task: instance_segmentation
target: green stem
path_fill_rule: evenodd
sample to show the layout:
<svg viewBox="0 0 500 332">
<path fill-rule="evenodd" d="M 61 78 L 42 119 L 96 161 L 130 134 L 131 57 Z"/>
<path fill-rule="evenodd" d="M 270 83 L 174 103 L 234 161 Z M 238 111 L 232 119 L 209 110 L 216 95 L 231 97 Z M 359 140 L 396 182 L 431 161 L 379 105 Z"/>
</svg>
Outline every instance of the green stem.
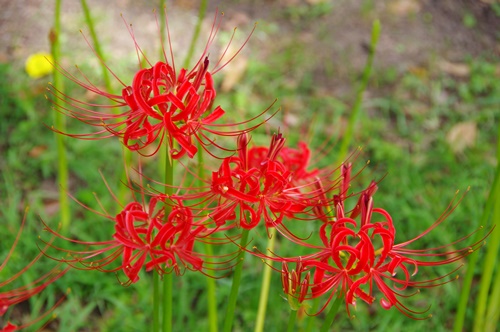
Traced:
<svg viewBox="0 0 500 332">
<path fill-rule="evenodd" d="M 480 289 L 477 301 L 475 318 L 474 321 L 474 331 L 477 332 L 487 331 L 485 327 L 487 314 L 486 313 L 489 297 L 489 292 L 493 277 L 495 267 L 497 263 L 498 252 L 500 237 L 500 230 L 497 226 L 490 236 L 491 237 L 488 242 L 490 244 L 485 259 L 481 277 Z M 499 307 L 495 307 L 497 311 Z M 498 216 L 498 213 L 493 214 Z"/>
<path fill-rule="evenodd" d="M 172 313 L 173 303 L 173 279 L 174 277 L 173 272 L 163 275 L 163 332 L 171 332 L 173 325 L 173 317 Z"/>
<path fill-rule="evenodd" d="M 183 68 L 188 68 L 189 65 L 191 61 L 191 59 L 194 53 L 195 46 L 200 34 L 202 22 L 205 16 L 208 3 L 208 1 L 206 0 L 201 0 L 200 6 L 199 9 L 197 25 L 196 25 L 195 29 L 185 60 L 183 64 Z"/>
<path fill-rule="evenodd" d="M 153 331 L 156 332 L 160 331 L 160 311 L 161 303 L 160 288 L 161 286 L 159 273 L 155 271 L 153 273 Z M 169 165 L 168 154 L 168 148 L 158 150 L 160 154 L 159 161 L 159 172 L 161 178 L 166 178 L 166 172 L 168 163 Z M 163 43 L 165 39 L 165 12 L 163 9 L 165 5 L 165 0 L 160 0 L 160 8 L 159 12 L 160 22 L 160 34 L 161 42 Z M 160 47 L 160 59 L 163 55 L 163 51 Z"/>
<path fill-rule="evenodd" d="M 462 288 L 454 324 L 454 332 L 460 332 L 464 330 L 464 325 L 466 317 L 466 313 L 474 276 L 475 267 L 480 258 L 479 251 L 477 251 L 471 254 L 468 263 L 467 272 L 462 284 Z M 489 229 L 488 221 L 494 206 L 498 204 L 497 200 L 496 198 L 500 197 L 500 162 L 498 162 L 494 179 L 488 198 L 484 207 L 482 216 L 479 225 L 483 226 L 487 229 Z M 499 134 L 497 146 L 497 160 L 500 161 L 500 125 L 499 127 Z M 478 231 L 473 241 L 474 243 L 480 240 L 484 235 L 484 231 Z M 499 224 L 497 219 L 494 223 Z"/>
<path fill-rule="evenodd" d="M 171 332 L 173 325 L 172 315 L 173 303 L 173 270 L 169 273 L 163 275 L 163 332 Z M 173 180 L 174 166 L 173 161 L 170 157 L 168 144 L 165 144 L 166 155 L 165 156 L 166 160 L 165 161 L 165 194 L 168 198 L 172 195 L 173 191 Z M 171 211 L 171 205 L 166 202 L 165 207 L 165 222 L 167 222 L 169 215 Z"/>
<path fill-rule="evenodd" d="M 298 310 L 291 310 L 289 317 L 289 319 L 287 327 L 287 332 L 293 332 L 294 330 L 295 325 L 297 316 Z"/>
<path fill-rule="evenodd" d="M 217 316 L 218 316 L 215 278 L 212 278 L 211 271 L 207 271 L 206 285 L 209 322 L 209 331 L 214 332 L 218 331 L 218 320 Z M 201 0 L 199 10 L 197 23 L 186 57 L 184 61 L 183 68 L 188 68 L 194 53 L 195 46 L 200 34 L 202 22 L 205 16 L 208 3 L 208 0 Z M 204 162 L 201 144 L 198 144 L 198 171 L 199 183 L 201 187 L 201 179 L 205 179 L 204 168 Z M 205 245 L 205 253 L 207 257 L 206 262 L 209 266 L 213 255 L 213 249 L 211 244 L 207 242 Z"/>
<path fill-rule="evenodd" d="M 81 0 L 81 4 L 85 19 L 90 32 L 90 34 L 92 39 L 95 52 L 99 58 L 103 77 L 105 85 L 107 92 L 112 92 L 111 83 L 108 70 L 105 65 L 105 61 L 103 52 L 96 33 L 93 20 L 88 6 L 86 0 Z M 115 110 L 117 113 L 118 109 Z"/>
<path fill-rule="evenodd" d="M 499 193 L 500 189 L 496 188 L 494 201 L 496 201 L 493 214 L 493 218 L 494 228 L 487 241 L 488 243 L 486 255 L 485 257 L 481 274 L 481 279 L 478 297 L 477 298 L 476 308 L 473 331 L 477 332 L 481 332 L 485 331 L 485 327 L 486 321 L 485 321 L 490 289 L 494 274 L 494 270 L 498 263 L 498 253 L 500 246 L 500 224 L 498 219 L 500 218 L 500 209 L 498 200 L 500 197 Z"/>
<path fill-rule="evenodd" d="M 104 54 L 95 29 L 95 25 L 89 8 L 86 0 L 81 0 L 81 5 L 84 15 L 90 34 L 93 44 L 93 48 L 99 60 L 100 65 L 105 87 L 108 93 L 113 93 L 113 90 L 109 73 L 108 68 L 106 67 Z M 122 153 L 126 165 L 131 165 L 133 157 L 131 152 L 128 148 L 124 148 Z M 120 186 L 118 196 L 120 200 L 124 201 L 129 193 L 129 188 L 126 186 Z M 130 179 L 127 179 L 127 173 L 125 169 L 122 168 L 120 178 L 123 183 L 127 183 Z M 119 108 L 111 108 L 116 115 L 120 112 Z"/>
<path fill-rule="evenodd" d="M 368 57 L 363 72 L 360 85 L 357 90 L 356 96 L 344 135 L 340 145 L 340 151 L 338 157 L 338 164 L 344 161 L 351 143 L 355 125 L 356 125 L 361 111 L 361 107 L 363 99 L 363 95 L 367 87 L 373 65 L 374 57 L 380 34 L 381 29 L 380 20 L 375 20 L 372 27 L 371 42 Z"/>
<path fill-rule="evenodd" d="M 206 273 L 208 277 L 206 279 L 207 301 L 208 308 L 209 324 L 209 331 L 214 332 L 218 331 L 218 313 L 217 306 L 216 285 L 216 281 L 213 274 L 212 270 L 207 270 Z M 197 155 L 198 165 L 198 178 L 197 183 L 200 188 L 203 184 L 201 180 L 205 178 L 203 153 L 201 143 L 198 143 L 198 147 L 199 151 Z M 213 247 L 209 242 L 205 242 L 205 251 L 206 257 L 205 261 L 207 265 L 211 265 L 213 254 Z"/>
<path fill-rule="evenodd" d="M 307 324 L 304 332 L 309 332 L 313 331 L 314 327 L 314 322 L 316 321 L 316 317 L 318 316 L 310 315 L 312 316 L 307 315 Z M 318 297 L 314 299 L 312 307 L 311 313 L 315 313 L 318 311 L 320 303 L 320 298 Z"/>
<path fill-rule="evenodd" d="M 153 330 L 154 332 L 158 332 L 160 329 L 160 304 L 161 306 L 160 299 L 160 279 L 159 275 L 155 270 L 153 273 Z"/>
<path fill-rule="evenodd" d="M 68 184 L 68 169 L 67 154 L 65 146 L 65 136 L 56 133 L 56 141 L 58 156 L 58 175 L 59 189 L 60 219 L 61 229 L 64 233 L 69 227 L 70 219 L 70 208 L 67 194 Z M 60 39 L 61 27 L 61 0 L 56 0 L 55 6 L 54 25 L 50 35 L 51 51 L 53 57 L 54 63 L 60 63 L 61 61 Z M 63 80 L 61 72 L 56 69 L 53 74 L 53 84 L 55 91 L 59 91 L 62 99 L 64 97 L 64 92 Z M 54 122 L 58 131 L 67 132 L 66 127 L 66 119 L 63 113 L 55 111 L 54 114 Z"/>
<path fill-rule="evenodd" d="M 217 323 L 218 319 L 217 308 L 216 285 L 216 281 L 214 277 L 211 276 L 211 272 L 207 270 L 207 275 L 210 275 L 206 278 L 208 309 L 209 319 L 209 323 L 210 331 L 214 332 L 218 331 Z M 213 257 L 213 249 L 211 243 L 205 243 L 205 254 L 209 257 Z M 206 258 L 207 263 L 210 263 L 210 258 Z"/>
<path fill-rule="evenodd" d="M 320 332 L 327 332 L 330 328 L 334 320 L 340 306 L 343 300 L 343 296 L 339 295 L 331 306 L 331 307 L 320 330 Z"/>
<path fill-rule="evenodd" d="M 245 250 L 241 249 L 237 258 L 238 264 L 235 268 L 233 277 L 232 286 L 229 298 L 224 322 L 223 331 L 226 332 L 231 332 L 234 318 L 234 314 L 236 306 L 238 295 L 239 288 L 241 280 Z M 249 230 L 245 229 L 242 231 L 240 243 L 241 248 L 245 247 L 247 243 L 249 232 Z"/>
<path fill-rule="evenodd" d="M 160 31 L 161 45 L 164 45 L 166 34 L 166 2 L 165 0 L 161 0 L 159 1 L 159 5 L 160 11 L 159 9 L 160 27 Z M 163 58 L 164 56 L 164 49 L 160 46 L 159 53 L 159 59 Z"/>
<path fill-rule="evenodd" d="M 261 288 L 259 303 L 255 332 L 262 332 L 264 328 L 264 324 L 265 320 L 267 305 L 269 294 L 270 284 L 271 280 L 272 266 L 273 261 L 269 259 L 265 259 L 264 270 Z M 267 247 L 269 252 L 274 252 L 274 249 L 276 237 L 276 228 L 269 228 L 269 234 L 268 245 Z"/>
<path fill-rule="evenodd" d="M 490 301 L 488 305 L 488 311 L 486 315 L 486 320 L 485 327 L 484 331 L 488 332 L 492 332 L 496 331 L 498 324 L 500 313 L 499 314 L 500 302 L 500 272 L 497 271 L 496 277 L 492 292 L 490 297 Z M 497 221 L 500 217 L 500 209 L 495 209 L 498 211 L 496 213 Z"/>
</svg>

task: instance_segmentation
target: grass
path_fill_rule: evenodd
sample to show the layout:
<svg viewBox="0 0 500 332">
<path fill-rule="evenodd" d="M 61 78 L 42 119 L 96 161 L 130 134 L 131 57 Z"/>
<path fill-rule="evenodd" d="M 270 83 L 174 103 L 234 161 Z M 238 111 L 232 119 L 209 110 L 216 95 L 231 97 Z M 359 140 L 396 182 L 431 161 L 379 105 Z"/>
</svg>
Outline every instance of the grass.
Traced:
<svg viewBox="0 0 500 332">
<path fill-rule="evenodd" d="M 367 183 L 372 179 L 383 179 L 375 196 L 376 205 L 388 210 L 396 221 L 399 240 L 412 238 L 432 223 L 452 200 L 457 189 L 463 192 L 470 186 L 471 190 L 441 229 L 426 236 L 420 244 L 432 246 L 449 243 L 477 229 L 494 173 L 500 87 L 497 71 L 500 63 L 497 59 L 472 58 L 467 61 L 468 75 L 459 78 L 434 69 L 432 62 L 416 71 L 399 71 L 394 68 L 375 71 L 369 84 L 369 97 L 364 101 L 361 120 L 354 134 L 354 142 L 364 149 L 357 162 L 362 165 L 369 159 L 370 164 L 360 177 L 360 183 Z M 43 231 L 37 216 L 52 224 L 57 223 L 50 210 L 54 200 L 56 168 L 55 144 L 52 132 L 40 123 L 50 124 L 51 105 L 43 96 L 44 80 L 33 81 L 18 73 L 20 67 L 16 63 L 0 65 L 0 76 L 9 78 L 0 81 L 0 135 L 5 138 L 0 143 L 0 151 L 4 157 L 0 161 L 0 200 L 2 204 L 0 218 L 4 223 L 0 252 L 2 256 L 13 242 L 25 204 L 31 206 L 28 222 L 16 255 L 0 277 L 23 267 L 25 256 L 34 256 L 38 251 L 37 236 Z M 270 122 L 273 132 L 280 126 L 292 144 L 313 133 L 312 144 L 319 145 L 326 138 L 338 143 L 355 95 L 335 96 L 325 93 L 325 84 L 317 83 L 314 65 L 309 60 L 311 52 L 303 49 L 297 39 L 289 38 L 280 44 L 281 52 L 271 52 L 264 62 L 258 58 L 250 58 L 245 78 L 228 94 L 221 94 L 218 100 L 221 105 L 230 105 L 237 112 L 254 113 L 266 108 L 277 96 L 284 112 Z M 18 316 L 29 313 L 31 308 L 43 308 L 43 302 L 54 303 L 55 297 L 71 287 L 66 301 L 56 309 L 58 318 L 48 326 L 61 331 L 145 331 L 151 322 L 150 308 L 153 300 L 148 296 L 152 278 L 143 272 L 142 281 L 127 288 L 120 286 L 114 275 L 96 272 L 72 271 L 39 297 L 13 314 Z M 431 305 L 432 319 L 421 321 L 407 319 L 395 310 L 385 311 L 377 303 L 370 307 L 361 302 L 352 317 L 347 317 L 342 306 L 334 325 L 337 330 L 348 331 L 374 330 L 437 331 L 450 331 L 460 291 L 460 280 L 434 289 L 424 290 L 411 301 L 418 309 Z M 103 143 L 71 140 L 68 146 L 70 177 L 70 192 L 85 204 L 94 205 L 94 192 L 107 207 L 111 202 L 99 174 L 99 169 L 113 187 L 120 175 L 113 167 L 122 160 L 120 147 L 109 139 Z M 176 328 L 187 330 L 204 330 L 208 328 L 204 279 L 200 274 L 187 273 L 181 278 L 173 278 L 180 291 L 174 295 Z M 251 331 L 255 320 L 261 276 L 261 265 L 256 257 L 246 257 L 234 331 Z M 107 235 L 97 228 L 103 221 L 73 203 L 74 218 L 71 222 L 71 235 L 84 239 L 105 239 Z M 273 275 L 265 330 L 279 330 L 288 319 L 288 306 L 282 297 L 279 277 Z M 474 144 L 456 152 L 446 135 L 457 125 L 465 122 L 476 123 L 477 135 Z M 314 13 L 303 12 L 301 8 L 285 13 L 295 20 L 310 20 L 331 10 L 326 5 Z M 217 280 L 219 306 L 223 311 L 225 299 L 229 293 L 230 281 L 224 278 Z M 318 165 L 334 163 L 338 147 L 334 146 L 329 155 L 318 158 Z M 355 86 L 362 68 L 351 68 L 352 81 L 344 84 Z M 267 133 L 261 131 L 252 135 L 255 142 L 267 142 Z M 422 271 L 429 276 L 446 274 L 447 270 Z M 266 243 L 265 235 L 254 235 L 254 243 Z M 37 270 L 29 271 L 22 281 L 35 278 Z M 471 321 L 474 313 L 471 309 L 466 320 Z M 333 80 L 334 68 L 326 78 Z M 71 90 L 67 94 L 76 95 L 79 91 Z M 82 129 L 73 123 L 71 130 Z M 320 327 L 321 314 L 316 323 Z"/>
</svg>

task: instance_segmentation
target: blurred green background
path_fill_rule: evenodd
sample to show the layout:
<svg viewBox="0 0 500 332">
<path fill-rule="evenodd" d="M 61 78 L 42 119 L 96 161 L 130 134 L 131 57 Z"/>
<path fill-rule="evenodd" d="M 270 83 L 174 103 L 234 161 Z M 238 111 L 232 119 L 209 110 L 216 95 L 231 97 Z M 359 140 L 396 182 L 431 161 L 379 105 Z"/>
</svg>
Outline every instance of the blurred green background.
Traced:
<svg viewBox="0 0 500 332">
<path fill-rule="evenodd" d="M 202 48 L 208 36 L 216 9 L 223 11 L 225 17 L 213 51 L 216 57 L 237 26 L 235 48 L 243 42 L 257 21 L 257 29 L 241 54 L 216 76 L 219 103 L 235 119 L 264 110 L 277 97 L 282 110 L 265 129 L 251 135 L 256 143 L 268 142 L 268 133 L 280 129 L 287 137 L 290 145 L 304 139 L 319 148 L 326 139 L 331 140 L 327 155 L 317 154 L 312 160 L 322 166 L 337 162 L 335 155 L 346 126 L 367 55 L 372 21 L 381 20 L 382 32 L 352 147 L 362 146 L 362 152 L 356 161 L 361 168 L 368 159 L 370 163 L 358 179 L 360 188 L 366 186 L 370 180 L 384 178 L 375 197 L 376 205 L 389 211 L 395 220 L 399 242 L 413 238 L 436 220 L 454 197 L 456 190 L 471 189 L 446 223 L 420 241 L 420 246 L 437 246 L 450 243 L 477 229 L 492 182 L 497 161 L 495 157 L 500 100 L 500 3 L 493 1 L 368 0 L 352 1 L 290 0 L 210 1 L 198 48 Z M 33 53 L 51 51 L 48 38 L 53 19 L 54 0 L 21 1 L 0 1 L 0 162 L 0 219 L 2 223 L 0 257 L 4 257 L 13 242 L 26 205 L 30 206 L 27 225 L 15 256 L 0 274 L 2 278 L 23 267 L 38 251 L 38 235 L 42 233 L 41 218 L 55 228 L 58 222 L 57 154 L 53 131 L 53 110 L 45 95 L 50 76 L 37 79 L 29 78 L 24 69 L 24 61 Z M 66 301 L 56 309 L 57 317 L 45 330 L 70 331 L 147 331 L 151 319 L 150 276 L 144 275 L 140 283 L 122 288 L 114 275 L 82 271 L 72 271 L 40 296 L 10 312 L 11 319 L 20 322 L 33 319 L 46 301 L 52 302 L 67 289 L 72 288 Z M 155 1 L 112 0 L 104 2 L 94 0 L 89 3 L 107 63 L 123 82 L 130 82 L 137 65 L 134 45 L 120 14 L 133 26 L 137 41 L 152 61 L 156 61 L 160 46 L 158 30 L 154 17 Z M 423 290 L 413 301 L 420 309 L 430 305 L 431 320 L 414 321 L 393 310 L 385 311 L 376 303 L 371 307 L 361 302 L 349 318 L 342 306 L 334 326 L 338 331 L 446 331 L 451 330 L 461 287 L 459 280 L 437 288 Z M 122 173 L 114 167 L 122 164 L 121 147 L 110 139 L 102 142 L 67 140 L 70 175 L 70 193 L 87 205 L 95 205 L 94 192 L 106 206 L 112 204 L 99 173 L 99 169 L 113 188 Z M 76 64 L 93 81 L 102 86 L 99 62 L 79 31 L 88 36 L 88 30 L 78 1 L 63 1 L 62 22 L 62 67 L 71 68 Z M 207 323 L 203 277 L 197 274 L 188 273 L 175 281 L 183 287 L 175 297 L 176 330 L 204 331 Z M 173 49 L 180 66 L 186 53 L 197 18 L 198 1 L 167 1 Z M 258 258 L 248 257 L 235 320 L 235 331 L 251 331 L 255 320 L 261 269 Z M 88 240 L 106 239 L 106 235 L 95 230 L 101 220 L 73 202 L 71 233 Z M 265 331 L 282 329 L 288 318 L 288 306 L 282 298 L 279 276 L 274 274 Z M 229 290 L 230 279 L 218 279 L 218 300 L 222 311 Z M 67 94 L 82 99 L 90 97 L 66 81 Z M 82 125 L 69 120 L 69 132 L 82 132 Z M 450 272 L 448 268 L 436 268 L 433 273 L 437 276 Z M 469 325 L 475 309 L 471 306 L 465 323 Z M 34 268 L 24 277 L 27 281 L 38 273 Z"/>
</svg>

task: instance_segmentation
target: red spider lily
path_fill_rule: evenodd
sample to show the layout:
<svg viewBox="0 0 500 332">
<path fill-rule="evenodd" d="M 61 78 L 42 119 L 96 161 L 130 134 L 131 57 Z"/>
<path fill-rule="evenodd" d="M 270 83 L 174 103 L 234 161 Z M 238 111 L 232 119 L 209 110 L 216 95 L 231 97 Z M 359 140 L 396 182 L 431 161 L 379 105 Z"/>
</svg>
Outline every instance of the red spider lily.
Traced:
<svg viewBox="0 0 500 332">
<path fill-rule="evenodd" d="M 208 52 L 220 27 L 221 19 L 216 15 L 206 46 L 199 59 L 191 70 L 184 68 L 177 72 L 171 47 L 170 34 L 167 26 L 170 54 L 170 62 L 164 49 L 164 59 L 154 64 L 147 59 L 144 53 L 138 45 L 131 26 L 126 25 L 135 45 L 141 67 L 143 63 L 147 63 L 147 68 L 141 68 L 135 75 L 131 85 L 125 84 L 107 67 L 111 74 L 123 85 L 122 95 L 116 95 L 102 90 L 93 84 L 81 73 L 84 79 L 79 79 L 61 67 L 54 65 L 64 75 L 93 94 L 107 98 L 111 103 L 101 105 L 84 102 L 65 95 L 52 86 L 50 90 L 55 98 L 55 108 L 59 111 L 99 129 L 95 132 L 86 134 L 71 134 L 63 133 L 75 138 L 90 139 L 118 136 L 123 139 L 123 144 L 132 151 L 140 151 L 156 142 L 159 146 L 165 138 L 168 142 L 172 158 L 177 159 L 186 154 L 191 158 L 199 151 L 193 139 L 199 141 L 204 148 L 209 145 L 216 145 L 213 139 L 208 137 L 206 133 L 221 136 L 236 136 L 260 126 L 261 122 L 244 130 L 233 130 L 239 125 L 251 122 L 260 116 L 240 123 L 224 124 L 214 124 L 217 120 L 223 116 L 225 112 L 220 106 L 213 107 L 216 93 L 212 76 L 223 68 L 239 53 L 250 37 L 251 33 L 243 44 L 228 61 L 222 63 L 231 42 L 227 46 L 222 56 L 213 67 L 209 68 Z M 219 130 L 222 126 L 231 130 Z M 95 110 L 96 106 L 106 111 Z M 156 153 L 157 149 L 150 154 Z"/>
<path fill-rule="evenodd" d="M 336 278 L 337 269 L 341 269 L 350 276 L 349 287 L 342 289 L 345 295 L 346 304 L 356 304 L 355 298 L 359 298 L 368 303 L 372 303 L 375 299 L 372 292 L 375 287 L 384 295 L 379 302 L 384 309 L 395 307 L 406 316 L 416 319 L 421 319 L 429 317 L 423 315 L 428 311 L 415 311 L 404 305 L 400 300 L 416 293 L 407 293 L 406 290 L 439 286 L 454 279 L 449 277 L 457 268 L 445 275 L 433 279 L 417 281 L 413 280 L 417 273 L 419 267 L 426 266 L 447 265 L 462 259 L 480 247 L 484 239 L 473 244 L 460 249 L 447 249 L 465 240 L 469 235 L 448 245 L 420 250 L 412 250 L 403 248 L 422 237 L 441 224 L 457 205 L 450 205 L 443 215 L 429 228 L 413 239 L 396 245 L 396 229 L 388 212 L 380 208 L 374 208 L 372 194 L 377 189 L 373 182 L 366 191 L 362 193 L 356 206 L 351 215 L 359 215 L 360 219 L 359 224 L 351 218 L 340 218 L 336 223 L 343 224 L 342 228 L 349 223 L 358 228 L 357 233 L 351 232 L 352 238 L 339 239 L 338 232 L 332 230 L 330 238 L 330 251 L 335 252 L 340 251 L 344 256 L 342 261 L 340 256 L 332 255 L 331 259 L 336 263 L 327 268 L 322 266 L 318 276 L 313 276 L 316 285 L 312 292 L 325 293 L 330 286 L 324 281 Z M 373 220 L 381 217 L 380 221 Z"/>
<path fill-rule="evenodd" d="M 0 318 L 4 315 L 10 307 L 27 300 L 43 291 L 48 286 L 63 276 L 68 270 L 68 268 L 64 269 L 57 265 L 36 279 L 22 286 L 13 288 L 8 287 L 25 272 L 36 264 L 42 264 L 38 262 L 45 254 L 46 246 L 34 259 L 18 272 L 4 280 L 0 281 Z M 21 326 L 17 326 L 9 322 L 0 331 L 16 331 L 32 325 L 47 316 L 65 298 L 61 298 L 53 307 L 32 322 Z M 15 249 L 21 236 L 24 226 L 26 218 L 26 212 L 14 242 L 7 255 L 0 266 L 0 272 L 5 268 Z"/>
<path fill-rule="evenodd" d="M 307 181 L 315 178 L 319 173 L 318 168 L 308 172 L 307 168 L 309 164 L 311 152 L 309 148 L 305 142 L 298 142 L 298 149 L 285 146 L 280 147 L 277 159 L 284 165 L 286 169 L 293 173 L 293 181 L 298 184 L 301 181 Z M 269 147 L 252 147 L 248 152 L 252 167 L 259 167 L 262 162 L 264 162 L 269 154 Z"/>
<path fill-rule="evenodd" d="M 300 176 L 304 176 L 305 165 L 300 162 L 298 167 L 290 161 L 294 158 L 281 157 L 285 139 L 281 134 L 274 134 L 268 149 L 259 147 L 248 149 L 248 140 L 245 135 L 240 136 L 238 143 L 238 155 L 229 157 L 224 159 L 218 171 L 212 173 L 211 190 L 208 194 L 215 195 L 217 202 L 217 207 L 211 215 L 217 225 L 223 225 L 226 221 L 236 219 L 236 210 L 239 209 L 238 221 L 241 227 L 251 229 L 257 226 L 262 218 L 265 222 L 266 227 L 275 227 L 281 225 L 285 216 L 293 217 L 318 204 L 318 197 L 325 193 L 318 193 L 316 188 L 308 191 L 309 188 L 313 188 L 316 181 L 300 186 L 296 184 L 294 170 L 300 170 Z M 281 158 L 287 162 L 280 162 Z M 296 151 L 289 149 L 285 151 Z"/>
<path fill-rule="evenodd" d="M 177 274 L 181 274 L 180 266 L 199 271 L 203 268 L 203 261 L 193 248 L 196 239 L 206 231 L 206 227 L 194 223 L 191 211 L 180 203 L 171 207 L 167 219 L 165 215 L 165 196 L 159 196 L 151 197 L 148 205 L 134 201 L 126 205 L 121 212 L 114 217 L 103 215 L 114 222 L 113 240 L 97 242 L 88 242 L 70 239 L 59 234 L 45 225 L 47 230 L 56 236 L 67 241 L 98 249 L 88 249 L 80 251 L 70 250 L 52 246 L 57 249 L 68 253 L 72 258 L 57 260 L 67 263 L 76 268 L 109 272 L 116 272 L 122 270 L 128 279 L 124 284 L 134 283 L 139 280 L 139 273 L 143 266 L 148 272 L 154 269 L 162 274 L 174 270 Z M 113 263 L 121 257 L 121 263 L 117 266 Z"/>
<path fill-rule="evenodd" d="M 356 298 L 370 304 L 375 300 L 374 289 L 378 289 L 382 295 L 380 303 L 385 310 L 394 307 L 407 316 L 416 319 L 425 319 L 427 310 L 417 311 L 411 309 L 402 303 L 401 299 L 416 294 L 411 289 L 435 287 L 454 280 L 451 276 L 459 267 L 447 274 L 433 279 L 421 280 L 414 280 L 420 267 L 446 265 L 459 261 L 482 246 L 484 238 L 473 244 L 460 249 L 451 248 L 467 239 L 471 234 L 448 245 L 418 250 L 406 248 L 439 226 L 457 206 L 452 203 L 434 224 L 412 240 L 396 244 L 396 229 L 390 214 L 383 209 L 374 207 L 373 196 L 378 187 L 374 181 L 360 194 L 356 206 L 349 212 L 344 211 L 344 201 L 351 197 L 348 193 L 351 179 L 351 165 L 341 166 L 340 191 L 334 198 L 334 218 L 322 213 L 320 209 L 314 209 L 316 214 L 321 214 L 323 223 L 319 230 L 319 237 L 323 245 L 315 246 L 294 238 L 288 238 L 315 251 L 311 254 L 293 258 L 280 257 L 274 253 L 272 257 L 268 257 L 260 252 L 256 253 L 259 257 L 281 261 L 285 264 L 291 262 L 296 262 L 301 271 L 311 271 L 313 278 L 311 284 L 301 286 L 301 293 L 298 298 L 303 300 L 320 297 L 328 293 L 328 299 L 318 313 L 324 310 L 330 301 L 340 293 L 345 297 L 346 308 L 349 314 L 349 305 L 356 305 Z M 292 278 L 287 268 L 283 268 L 282 277 Z M 306 288 L 310 288 L 310 295 L 306 293 Z M 285 286 L 285 294 L 289 292 Z"/>
</svg>

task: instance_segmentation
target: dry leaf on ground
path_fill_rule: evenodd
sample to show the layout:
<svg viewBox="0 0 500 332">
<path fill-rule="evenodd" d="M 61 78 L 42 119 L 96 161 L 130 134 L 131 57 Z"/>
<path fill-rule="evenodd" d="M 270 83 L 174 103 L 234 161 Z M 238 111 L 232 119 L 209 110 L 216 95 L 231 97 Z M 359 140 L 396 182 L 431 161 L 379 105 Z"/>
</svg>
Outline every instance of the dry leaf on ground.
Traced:
<svg viewBox="0 0 500 332">
<path fill-rule="evenodd" d="M 450 129 L 446 136 L 446 140 L 454 153 L 462 153 L 466 148 L 474 145 L 476 140 L 477 132 L 477 126 L 475 122 L 470 121 L 468 122 L 462 122 L 455 125 Z"/>
</svg>

